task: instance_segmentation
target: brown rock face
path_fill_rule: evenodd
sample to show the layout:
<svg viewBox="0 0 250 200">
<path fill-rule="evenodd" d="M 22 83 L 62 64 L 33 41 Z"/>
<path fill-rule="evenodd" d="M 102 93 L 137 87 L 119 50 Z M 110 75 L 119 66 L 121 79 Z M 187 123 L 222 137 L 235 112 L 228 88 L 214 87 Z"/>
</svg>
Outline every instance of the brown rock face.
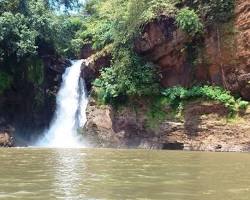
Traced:
<svg viewBox="0 0 250 200">
<path fill-rule="evenodd" d="M 84 131 L 85 137 L 91 145 L 99 147 L 132 148 L 161 149 L 184 150 L 217 151 L 250 151 L 250 110 L 248 110 L 241 120 L 237 120 L 237 123 L 227 122 L 227 110 L 222 105 L 211 102 L 202 103 L 198 101 L 190 103 L 186 106 L 183 119 L 181 121 L 170 116 L 158 124 L 157 124 L 156 128 L 150 128 L 149 124 L 150 120 L 147 115 L 149 105 L 141 103 L 135 110 L 131 107 L 127 107 L 117 110 L 112 109 L 110 106 L 97 106 L 92 99 L 88 107 L 87 116 L 88 120 Z M 164 112 L 169 113 L 168 107 Z"/>
<path fill-rule="evenodd" d="M 188 54 L 187 44 L 191 42 L 189 37 L 176 27 L 174 19 L 166 17 L 161 17 L 160 20 L 156 20 L 146 25 L 140 37 L 135 42 L 135 48 L 136 52 L 158 65 L 160 68 L 162 86 L 167 87 L 176 85 L 189 86 L 195 83 L 209 82 L 212 84 L 221 85 L 235 93 L 239 93 L 245 99 L 250 100 L 250 25 L 250 2 L 243 0 L 236 0 L 235 16 L 235 20 L 221 25 L 207 28 L 203 41 L 199 41 L 199 43 L 203 43 L 203 50 L 199 50 L 199 59 L 199 63 L 193 66 L 188 57 L 190 52 Z"/>
<path fill-rule="evenodd" d="M 236 41 L 236 57 L 238 61 L 238 65 L 236 69 L 235 69 L 239 74 L 238 79 L 240 92 L 242 96 L 246 99 L 250 100 L 250 1 L 241 0 L 237 0 L 236 15 L 235 25 L 237 30 Z"/>
<path fill-rule="evenodd" d="M 7 125 L 4 119 L 0 117 L 0 147 L 10 147 L 14 146 L 14 140 L 13 136 L 14 128 L 9 125 Z"/>
<path fill-rule="evenodd" d="M 190 82 L 190 78 L 191 68 L 187 61 L 185 51 L 183 51 L 185 44 L 188 40 L 188 38 L 186 34 L 176 27 L 174 18 L 162 17 L 160 20 L 156 20 L 146 25 L 142 34 L 135 42 L 135 51 L 141 55 L 143 55 L 148 58 L 153 62 L 160 66 L 160 73 L 162 77 L 161 82 L 164 87 L 167 87 L 177 85 L 183 85 L 187 86 Z"/>
<path fill-rule="evenodd" d="M 159 19 L 146 24 L 142 33 L 136 40 L 134 46 L 135 51 L 145 58 L 159 66 L 159 70 L 162 86 L 166 87 L 178 85 L 186 86 L 190 86 L 195 83 L 209 82 L 214 85 L 220 85 L 234 93 L 239 94 L 246 100 L 250 100 L 250 0 L 236 0 L 235 18 L 229 22 L 218 26 L 208 27 L 205 31 L 204 38 L 197 38 L 192 40 L 183 32 L 176 27 L 174 18 L 162 16 Z M 190 103 L 185 106 L 183 119 L 180 120 L 170 116 L 158 123 L 155 129 L 150 126 L 150 119 L 147 118 L 149 106 L 143 99 L 135 109 L 131 106 L 124 107 L 123 109 L 116 110 L 109 106 L 98 106 L 94 100 L 90 101 L 87 112 L 87 123 L 83 132 L 91 144 L 95 146 L 126 148 L 130 147 L 143 148 L 168 149 L 196 150 L 213 151 L 250 151 L 250 110 L 247 110 L 245 114 L 236 122 L 228 122 L 227 117 L 227 110 L 221 105 L 214 102 L 207 102 L 203 103 L 198 101 Z M 190 62 L 188 44 L 192 45 L 197 42 L 202 43 L 202 49 L 199 49 L 198 56 L 198 62 L 195 64 Z M 100 69 L 104 62 L 96 67 L 86 68 L 87 77 L 92 77 L 88 80 L 93 80 L 98 74 Z M 165 108 L 165 113 L 170 113 L 169 108 Z"/>
<path fill-rule="evenodd" d="M 82 73 L 81 75 L 85 82 L 87 90 L 90 91 L 92 86 L 92 82 L 98 77 L 100 76 L 100 71 L 102 68 L 110 66 L 111 58 L 112 57 L 108 54 L 103 54 L 105 55 L 97 56 L 93 55 L 84 60 L 86 61 L 84 63 L 83 61 L 82 69 Z"/>
<path fill-rule="evenodd" d="M 87 122 L 83 131 L 86 140 L 93 146 L 102 147 L 125 148 L 140 147 L 149 148 L 153 148 L 154 145 L 158 145 L 154 148 L 159 148 L 157 141 L 153 142 L 154 138 L 151 134 L 146 131 L 144 125 L 145 120 L 143 114 L 140 119 L 135 112 L 132 112 L 125 109 L 117 112 L 110 106 L 97 106 L 95 101 L 91 98 L 87 111 Z"/>
<path fill-rule="evenodd" d="M 90 44 L 85 44 L 82 48 L 80 52 L 79 58 L 80 57 L 82 59 L 87 59 L 88 58 L 96 52 L 94 51 L 91 44 L 89 43 Z"/>
<path fill-rule="evenodd" d="M 250 2 L 242 0 L 236 0 L 235 17 L 234 21 L 229 22 L 211 30 L 209 34 L 205 39 L 205 44 L 206 54 L 209 59 L 211 63 L 209 67 L 209 73 L 212 83 L 221 84 L 227 89 L 233 92 L 241 95 L 245 100 L 250 100 L 250 83 L 249 85 L 250 77 L 250 58 L 249 60 L 250 52 Z"/>
</svg>

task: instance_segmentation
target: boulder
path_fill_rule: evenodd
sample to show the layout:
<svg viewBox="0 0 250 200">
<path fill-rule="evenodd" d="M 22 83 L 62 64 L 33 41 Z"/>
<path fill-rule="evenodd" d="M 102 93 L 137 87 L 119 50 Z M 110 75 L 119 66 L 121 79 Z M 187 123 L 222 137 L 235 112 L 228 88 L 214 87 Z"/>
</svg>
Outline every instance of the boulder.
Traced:
<svg viewBox="0 0 250 200">
<path fill-rule="evenodd" d="M 13 134 L 15 130 L 11 125 L 6 124 L 6 122 L 4 118 L 0 118 L 0 147 L 13 147 L 14 145 L 14 139 Z"/>
</svg>

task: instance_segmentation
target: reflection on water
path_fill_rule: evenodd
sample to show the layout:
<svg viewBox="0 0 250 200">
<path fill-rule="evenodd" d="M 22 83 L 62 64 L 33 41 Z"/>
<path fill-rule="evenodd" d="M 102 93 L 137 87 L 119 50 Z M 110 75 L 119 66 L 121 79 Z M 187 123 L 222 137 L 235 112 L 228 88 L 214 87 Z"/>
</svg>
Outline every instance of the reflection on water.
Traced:
<svg viewBox="0 0 250 200">
<path fill-rule="evenodd" d="M 147 199 L 166 200 L 249 200 L 250 196 L 250 154 L 225 153 L 172 152 L 162 151 L 126 150 L 82 149 L 0 149 L 0 199 L 7 200 L 52 200 L 56 199 L 71 200 L 113 200 L 134 199 L 143 200 Z"/>
<path fill-rule="evenodd" d="M 54 176 L 53 187 L 56 194 L 62 197 L 66 200 L 81 199 L 84 197 L 79 193 L 79 187 L 83 186 L 82 185 L 81 183 L 83 178 L 82 175 L 83 175 L 82 171 L 84 171 L 84 159 L 85 153 L 80 150 L 82 149 L 74 149 L 73 151 L 68 149 L 55 149 L 55 155 L 53 156 L 54 160 Z"/>
</svg>

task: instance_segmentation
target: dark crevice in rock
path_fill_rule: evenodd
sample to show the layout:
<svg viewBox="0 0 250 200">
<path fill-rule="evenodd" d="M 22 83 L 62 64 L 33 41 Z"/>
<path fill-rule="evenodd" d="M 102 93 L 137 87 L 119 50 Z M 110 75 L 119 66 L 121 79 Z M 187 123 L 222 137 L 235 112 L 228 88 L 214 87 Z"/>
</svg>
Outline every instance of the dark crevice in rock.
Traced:
<svg viewBox="0 0 250 200">
<path fill-rule="evenodd" d="M 177 142 L 173 143 L 164 143 L 162 147 L 163 150 L 183 150 L 184 148 L 184 144 L 182 143 Z"/>
</svg>

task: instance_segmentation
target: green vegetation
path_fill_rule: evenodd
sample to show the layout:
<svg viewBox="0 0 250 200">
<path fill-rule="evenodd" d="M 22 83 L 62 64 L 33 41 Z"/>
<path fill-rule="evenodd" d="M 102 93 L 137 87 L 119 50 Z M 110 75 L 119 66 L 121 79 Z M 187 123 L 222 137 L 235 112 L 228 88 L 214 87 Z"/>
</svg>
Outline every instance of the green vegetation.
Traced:
<svg viewBox="0 0 250 200">
<path fill-rule="evenodd" d="M 132 44 L 133 40 L 143 28 L 143 24 L 156 19 L 161 15 L 175 16 L 177 10 L 176 5 L 178 1 L 174 0 L 139 0 L 141 1 L 133 0 L 88 0 L 85 6 L 85 12 L 87 16 L 85 24 L 85 29 L 81 32 L 79 32 L 78 36 L 87 43 L 91 42 L 94 48 L 99 49 L 103 48 L 106 45 L 112 43 L 115 49 L 121 47 L 121 45 L 124 45 L 124 49 L 128 47 L 132 48 Z"/>
<path fill-rule="evenodd" d="M 202 32 L 203 30 L 203 25 L 201 22 L 201 21 L 198 16 L 194 11 L 195 10 L 191 10 L 188 8 L 184 8 L 180 10 L 177 15 L 176 18 L 177 25 L 183 30 L 185 31 L 192 36 L 194 36 L 194 35 Z"/>
<path fill-rule="evenodd" d="M 47 48 L 51 49 L 56 56 L 75 57 L 85 44 L 91 44 L 97 52 L 104 51 L 112 56 L 111 65 L 102 70 L 100 77 L 93 82 L 95 93 L 99 102 L 115 104 L 122 99 L 128 99 L 132 97 L 157 96 L 157 103 L 153 106 L 149 117 L 158 121 L 166 117 L 165 112 L 160 109 L 167 103 L 180 113 L 183 108 L 183 104 L 187 101 L 199 98 L 207 100 L 218 101 L 227 107 L 231 114 L 246 108 L 247 102 L 235 99 L 230 93 L 218 87 L 206 86 L 187 89 L 181 87 L 167 88 L 160 88 L 158 71 L 156 66 L 134 52 L 134 42 L 147 23 L 159 20 L 165 17 L 175 19 L 176 23 L 172 26 L 177 26 L 189 34 L 191 38 L 186 48 L 188 62 L 193 66 L 198 64 L 202 50 L 202 36 L 206 27 L 228 22 L 233 16 L 234 0 L 209 0 L 205 1 L 179 0 L 87 0 L 82 12 L 74 12 L 70 13 L 68 9 L 80 9 L 78 0 L 12 0 L 1 0 L 0 6 L 0 92 L 8 89 L 15 80 L 22 78 L 27 82 L 32 84 L 37 90 L 36 100 L 42 99 L 42 87 L 44 79 L 44 68 L 41 58 L 40 51 Z"/>
<path fill-rule="evenodd" d="M 217 23 L 221 23 L 229 21 L 233 16 L 235 3 L 235 0 L 203 0 L 199 1 L 189 0 L 183 0 L 184 4 L 189 7 L 197 11 L 197 12 L 201 18 L 202 18 L 205 25 L 213 25 Z"/>
<path fill-rule="evenodd" d="M 103 70 L 100 77 L 93 84 L 99 100 L 104 103 L 110 103 L 120 99 L 120 97 L 127 96 L 143 96 L 159 94 L 159 86 L 157 80 L 157 67 L 136 55 L 133 50 L 134 41 L 142 31 L 145 24 L 149 22 L 158 20 L 163 16 L 177 19 L 175 24 L 188 33 L 194 39 L 197 35 L 201 36 L 206 25 L 210 25 L 213 20 L 217 23 L 223 22 L 222 15 L 226 21 L 232 17 L 234 5 L 234 0 L 211 1 L 171 0 L 143 0 L 139 1 L 135 0 L 87 0 L 84 11 L 86 14 L 83 27 L 76 35 L 76 41 L 82 41 L 81 45 L 91 43 L 95 49 L 100 50 L 109 45 L 109 52 L 112 56 L 112 63 L 110 67 Z M 191 40 L 191 45 L 195 48 L 188 49 L 192 54 L 190 58 L 192 65 L 199 61 L 197 50 L 195 47 L 201 45 L 194 42 L 199 40 Z"/>
<path fill-rule="evenodd" d="M 161 122 L 165 120 L 169 117 L 170 119 L 174 119 L 177 115 L 174 109 L 168 109 L 166 112 L 166 108 L 169 103 L 168 104 L 168 99 L 163 96 L 156 96 L 151 100 L 151 104 L 147 113 L 147 125 L 152 129 L 156 129 Z"/>
<path fill-rule="evenodd" d="M 120 51 L 117 56 L 119 59 L 113 63 L 112 67 L 104 69 L 101 74 L 100 78 L 96 79 L 94 83 L 94 87 L 95 85 L 99 91 L 99 98 L 102 102 L 106 103 L 110 103 L 120 96 L 140 96 L 154 94 L 158 94 L 159 88 L 155 74 L 153 65 L 144 61 L 136 55 L 131 55 L 132 51 L 128 50 L 124 51 Z"/>
<path fill-rule="evenodd" d="M 23 57 L 36 54 L 40 43 L 45 43 L 52 44 L 59 53 L 66 52 L 70 46 L 70 43 L 74 36 L 74 33 L 81 28 L 81 23 L 80 19 L 74 16 L 72 17 L 65 15 L 56 15 L 55 11 L 51 9 L 45 0 L 30 0 L 22 1 L 17 0 L 10 5 L 6 3 L 9 2 L 5 0 L 0 2 L 0 10 L 2 13 L 0 16 L 0 46 L 2 50 L 1 55 L 2 60 L 9 56 L 14 54 L 20 59 Z"/>
<path fill-rule="evenodd" d="M 10 76 L 4 72 L 1 72 L 0 70 L 0 94 L 5 90 L 9 88 L 11 84 L 12 80 Z"/>
<path fill-rule="evenodd" d="M 198 100 L 201 101 L 208 101 L 220 103 L 225 106 L 228 110 L 228 120 L 231 121 L 238 117 L 236 114 L 240 111 L 246 110 L 249 104 L 249 102 L 241 100 L 242 99 L 237 99 L 233 96 L 227 91 L 220 87 L 216 86 L 210 86 L 204 85 L 206 86 L 195 86 L 191 88 L 187 89 L 179 86 L 169 88 L 162 90 L 161 95 L 151 98 L 149 108 L 147 114 L 147 124 L 150 128 L 155 129 L 158 127 L 161 122 L 167 119 L 176 120 L 183 120 L 183 113 L 185 105 L 190 102 Z"/>
<path fill-rule="evenodd" d="M 132 0 L 124 1 L 120 0 L 94 1 L 91 0 L 86 3 L 85 12 L 89 14 L 85 24 L 86 26 L 84 31 L 78 34 L 81 39 L 86 43 L 92 43 L 94 48 L 101 49 L 108 45 L 111 45 L 110 52 L 112 56 L 112 64 L 109 68 L 102 71 L 100 78 L 95 81 L 94 85 L 99 93 L 97 96 L 104 102 L 107 103 L 113 102 L 121 96 L 138 96 L 151 95 L 159 92 L 159 88 L 157 80 L 157 76 L 155 66 L 136 55 L 133 50 L 133 44 L 134 40 L 138 35 L 142 28 L 142 25 L 157 18 L 160 14 L 173 15 L 177 12 L 175 7 L 176 1 L 172 0 L 163 1 L 159 0 L 144 0 L 140 1 Z"/>
<path fill-rule="evenodd" d="M 76 48 L 73 43 L 77 31 L 82 28 L 82 20 L 83 16 L 71 15 L 69 13 L 63 12 L 74 8 L 79 5 L 78 0 L 56 0 L 52 1 L 44 0 L 0 0 L 0 60 L 1 80 L 0 78 L 1 91 L 9 88 L 9 84 L 14 84 L 22 79 L 22 83 L 30 82 L 34 84 L 34 88 L 41 87 L 44 78 L 42 61 L 39 52 L 44 51 L 54 52 L 55 56 L 74 56 Z M 61 9 L 61 14 L 56 10 Z"/>
<path fill-rule="evenodd" d="M 175 87 L 166 89 L 162 91 L 162 95 L 164 95 L 167 99 L 172 108 L 182 110 L 184 102 L 186 102 L 192 100 L 199 99 L 210 100 L 218 102 L 222 104 L 227 108 L 228 108 L 231 116 L 241 109 L 246 109 L 249 103 L 240 99 L 236 99 L 227 91 L 217 86 L 195 86 L 191 88 L 190 89 L 186 89 L 182 87 Z"/>
</svg>

